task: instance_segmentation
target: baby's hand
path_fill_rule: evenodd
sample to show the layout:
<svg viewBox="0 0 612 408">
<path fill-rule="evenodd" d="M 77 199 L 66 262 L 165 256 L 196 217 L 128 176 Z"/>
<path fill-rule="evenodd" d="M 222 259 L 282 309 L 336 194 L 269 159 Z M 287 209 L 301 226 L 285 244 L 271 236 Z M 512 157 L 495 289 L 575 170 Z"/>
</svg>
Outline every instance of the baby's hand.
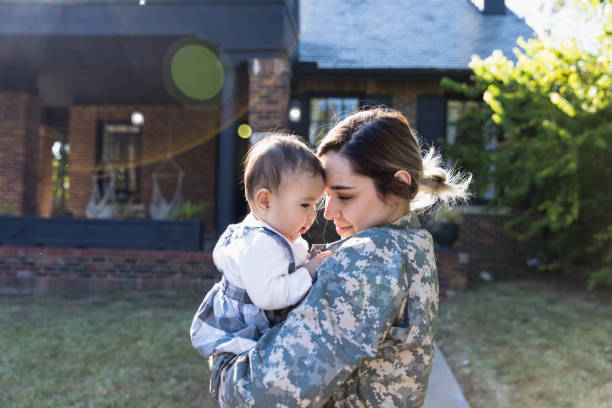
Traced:
<svg viewBox="0 0 612 408">
<path fill-rule="evenodd" d="M 311 276 L 313 280 L 316 280 L 316 270 L 321 264 L 324 260 L 333 255 L 333 251 L 325 251 L 320 253 L 310 260 L 303 265 L 307 269 Z"/>
<path fill-rule="evenodd" d="M 312 244 L 308 254 L 308 259 L 312 259 L 313 258 L 320 253 L 326 250 L 326 244 Z"/>
</svg>

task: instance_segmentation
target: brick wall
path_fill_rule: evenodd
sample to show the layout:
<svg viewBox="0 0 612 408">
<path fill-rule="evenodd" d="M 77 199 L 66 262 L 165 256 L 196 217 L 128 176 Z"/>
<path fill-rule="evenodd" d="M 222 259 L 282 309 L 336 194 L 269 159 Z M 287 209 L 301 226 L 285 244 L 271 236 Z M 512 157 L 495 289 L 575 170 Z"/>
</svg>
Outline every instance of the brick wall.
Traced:
<svg viewBox="0 0 612 408">
<path fill-rule="evenodd" d="M 0 92 L 0 211 L 5 207 L 12 207 L 14 215 L 36 215 L 36 205 L 37 167 L 32 163 L 36 163 L 38 148 L 38 129 L 40 118 L 39 97 L 27 93 L 19 92 Z"/>
<path fill-rule="evenodd" d="M 92 174 L 95 169 L 98 122 L 118 122 L 129 123 L 131 111 L 140 110 L 145 115 L 145 122 L 142 128 L 140 179 L 140 201 L 148 206 L 152 190 L 152 180 L 151 175 L 168 153 L 172 153 L 185 174 L 183 182 L 183 195 L 185 200 L 190 200 L 194 203 L 206 203 L 206 209 L 202 218 L 205 223 L 205 234 L 214 236 L 216 167 L 216 136 L 219 131 L 219 108 L 197 109 L 190 109 L 168 106 L 73 106 L 70 111 L 69 130 L 69 137 L 71 149 L 70 162 L 70 198 L 68 207 L 75 216 L 82 217 L 92 192 Z M 167 166 L 158 176 L 161 189 L 167 200 L 171 199 L 176 187 L 176 173 L 171 166 Z"/>
<path fill-rule="evenodd" d="M 249 61 L 248 67 L 249 79 L 249 114 L 248 118 L 249 124 L 254 132 L 258 132 L 267 131 L 273 129 L 286 129 L 288 121 L 287 113 L 290 95 L 290 73 L 287 60 L 279 59 L 254 59 Z"/>
<path fill-rule="evenodd" d="M 115 290 L 173 290 L 203 293 L 220 277 L 212 262 L 212 255 L 198 252 L 124 250 L 55 248 L 0 247 L 0 292 L 14 292 L 41 293 L 66 291 L 71 292 L 93 292 Z"/>
<path fill-rule="evenodd" d="M 467 268 L 469 260 L 469 256 L 465 253 L 454 250 L 436 248 L 435 253 L 437 270 L 439 282 L 440 296 L 444 297 L 449 296 L 457 292 L 461 292 L 467 290 L 468 281 Z"/>
<path fill-rule="evenodd" d="M 439 84 L 439 80 L 389 80 L 367 79 L 301 79 L 297 85 L 295 93 L 359 93 L 364 95 L 367 100 L 367 95 L 391 95 L 393 107 L 406 115 L 411 124 L 416 128 L 417 99 L 418 95 L 442 94 L 443 90 Z"/>
<path fill-rule="evenodd" d="M 515 277 L 525 272 L 526 268 L 525 264 L 526 258 L 522 253 L 514 234 L 510 232 L 505 231 L 503 227 L 504 223 L 511 219 L 510 215 L 483 213 L 474 213 L 464 214 L 457 241 L 454 246 L 456 250 L 467 253 L 469 257 L 469 261 L 466 267 L 469 277 L 476 277 L 482 271 L 486 271 L 496 278 L 504 278 Z"/>
<path fill-rule="evenodd" d="M 170 290 L 203 293 L 221 278 L 213 263 L 211 254 L 199 252 L 127 250 L 60 248 L 0 247 L 0 293 L 17 292 L 22 293 L 75 292 L 87 293 L 120 290 Z M 462 266 L 461 255 L 455 252 L 447 253 L 439 251 L 436 255 L 441 296 L 466 289 L 467 280 Z"/>
</svg>

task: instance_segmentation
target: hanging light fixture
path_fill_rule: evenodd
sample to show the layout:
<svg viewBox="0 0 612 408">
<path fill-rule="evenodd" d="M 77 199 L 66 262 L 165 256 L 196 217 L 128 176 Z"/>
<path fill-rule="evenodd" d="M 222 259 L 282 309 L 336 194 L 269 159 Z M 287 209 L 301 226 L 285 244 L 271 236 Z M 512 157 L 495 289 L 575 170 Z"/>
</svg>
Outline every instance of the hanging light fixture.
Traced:
<svg viewBox="0 0 612 408">
<path fill-rule="evenodd" d="M 131 113 L 131 123 L 136 126 L 142 126 L 144 123 L 145 118 L 144 117 L 143 113 L 140 111 L 136 110 Z"/>
<path fill-rule="evenodd" d="M 301 107 L 299 101 L 295 100 L 291 103 L 288 113 L 288 118 L 290 122 L 295 123 L 300 122 L 301 118 Z"/>
</svg>

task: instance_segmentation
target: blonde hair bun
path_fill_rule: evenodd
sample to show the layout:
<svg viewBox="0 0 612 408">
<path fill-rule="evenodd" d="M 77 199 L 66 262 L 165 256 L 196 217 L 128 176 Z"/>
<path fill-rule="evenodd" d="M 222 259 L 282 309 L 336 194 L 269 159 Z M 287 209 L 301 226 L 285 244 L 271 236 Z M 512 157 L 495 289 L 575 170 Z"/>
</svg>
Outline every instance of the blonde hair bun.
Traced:
<svg viewBox="0 0 612 408">
<path fill-rule="evenodd" d="M 451 169 L 447 170 L 442 167 L 443 160 L 441 155 L 435 148 L 431 147 L 425 154 L 423 158 L 423 175 L 420 182 L 418 192 L 416 196 L 411 203 L 411 208 L 415 210 L 427 208 L 439 202 L 443 205 L 449 206 L 468 199 L 470 195 L 468 188 L 472 179 L 472 174 L 455 169 Z"/>
</svg>

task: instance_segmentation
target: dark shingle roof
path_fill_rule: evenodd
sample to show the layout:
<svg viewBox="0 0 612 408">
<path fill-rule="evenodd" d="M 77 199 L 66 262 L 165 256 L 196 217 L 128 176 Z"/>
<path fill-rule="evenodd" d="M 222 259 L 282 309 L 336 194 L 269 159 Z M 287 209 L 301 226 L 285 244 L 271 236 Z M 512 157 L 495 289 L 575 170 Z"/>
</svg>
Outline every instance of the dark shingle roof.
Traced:
<svg viewBox="0 0 612 408">
<path fill-rule="evenodd" d="M 508 57 L 514 57 L 512 50 L 519 35 L 529 39 L 533 32 L 524 21 L 509 10 L 503 16 L 484 16 L 467 0 L 301 0 L 300 11 L 300 38 L 298 48 L 298 61 L 303 62 L 315 62 L 319 69 L 469 69 L 468 65 L 472 55 L 476 54 L 483 58 L 491 54 L 493 50 L 500 49 Z"/>
</svg>

